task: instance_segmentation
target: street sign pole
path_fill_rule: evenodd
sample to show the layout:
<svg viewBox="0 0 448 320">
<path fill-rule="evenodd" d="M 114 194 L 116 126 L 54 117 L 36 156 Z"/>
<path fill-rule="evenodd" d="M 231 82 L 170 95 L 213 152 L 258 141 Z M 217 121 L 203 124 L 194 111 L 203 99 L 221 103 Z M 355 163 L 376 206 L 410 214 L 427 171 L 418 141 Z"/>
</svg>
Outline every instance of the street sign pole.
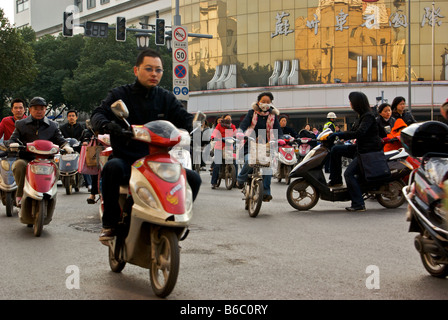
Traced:
<svg viewBox="0 0 448 320">
<path fill-rule="evenodd" d="M 182 26 L 172 26 L 172 43 L 173 65 L 173 93 L 179 100 L 188 101 L 189 97 L 189 85 L 188 62 L 188 32 L 186 27 Z"/>
</svg>

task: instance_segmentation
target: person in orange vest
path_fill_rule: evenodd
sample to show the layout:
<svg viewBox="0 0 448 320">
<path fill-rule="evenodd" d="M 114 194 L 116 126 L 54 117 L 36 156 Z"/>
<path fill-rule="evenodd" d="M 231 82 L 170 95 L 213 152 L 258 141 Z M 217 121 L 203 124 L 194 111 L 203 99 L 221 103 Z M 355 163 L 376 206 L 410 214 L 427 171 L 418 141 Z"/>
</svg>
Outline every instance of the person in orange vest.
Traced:
<svg viewBox="0 0 448 320">
<path fill-rule="evenodd" d="M 405 128 L 407 126 L 403 119 L 400 118 L 396 120 L 394 125 L 387 137 L 382 139 L 385 144 L 384 147 L 384 152 L 390 151 L 392 150 L 396 150 L 402 147 L 401 141 L 400 140 L 400 136 L 401 130 Z"/>
</svg>

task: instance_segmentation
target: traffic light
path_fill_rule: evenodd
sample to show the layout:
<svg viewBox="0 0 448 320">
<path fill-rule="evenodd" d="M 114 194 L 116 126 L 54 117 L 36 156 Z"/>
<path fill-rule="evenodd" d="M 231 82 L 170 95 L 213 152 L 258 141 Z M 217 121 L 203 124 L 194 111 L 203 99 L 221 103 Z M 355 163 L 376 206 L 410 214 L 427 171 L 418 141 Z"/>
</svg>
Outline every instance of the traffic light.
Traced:
<svg viewBox="0 0 448 320">
<path fill-rule="evenodd" d="M 84 30 L 84 36 L 90 37 L 107 38 L 108 36 L 108 23 L 96 22 L 92 22 L 88 21 L 85 23 Z"/>
<path fill-rule="evenodd" d="M 73 35 L 73 12 L 64 12 L 63 17 L 63 36 L 68 37 L 72 37 Z"/>
<path fill-rule="evenodd" d="M 155 41 L 155 44 L 158 45 L 165 45 L 165 20 L 163 19 L 158 19 L 160 18 L 156 19 Z"/>
<path fill-rule="evenodd" d="M 126 41 L 126 18 L 124 17 L 117 17 L 116 28 L 116 41 Z"/>
</svg>

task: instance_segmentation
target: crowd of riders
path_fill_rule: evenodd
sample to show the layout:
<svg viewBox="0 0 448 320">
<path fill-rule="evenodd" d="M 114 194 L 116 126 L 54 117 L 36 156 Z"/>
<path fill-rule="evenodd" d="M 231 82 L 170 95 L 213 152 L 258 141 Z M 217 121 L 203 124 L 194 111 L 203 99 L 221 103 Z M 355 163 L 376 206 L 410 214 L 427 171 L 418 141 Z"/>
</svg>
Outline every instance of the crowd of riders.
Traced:
<svg viewBox="0 0 448 320">
<path fill-rule="evenodd" d="M 222 161 L 224 138 L 232 137 L 241 142 L 244 162 L 241 167 L 236 166 L 237 172 L 237 187 L 241 189 L 252 169 L 248 164 L 248 145 L 243 138 L 253 134 L 258 143 L 281 142 L 286 134 L 297 139 L 305 137 L 316 139 L 321 130 L 330 129 L 333 133 L 328 137 L 338 142 L 351 141 L 355 143 L 336 143 L 331 152 L 325 165 L 325 171 L 330 174 L 328 185 L 334 188 L 343 184 L 341 157 L 354 158 L 360 152 L 380 150 L 388 151 L 400 147 L 399 135 L 402 129 L 417 121 L 407 109 L 404 97 L 396 97 L 391 104 L 383 103 L 372 109 L 365 94 L 361 92 L 351 92 L 349 96 L 350 106 L 358 117 L 350 130 L 344 131 L 335 123 L 337 116 L 334 111 L 326 114 L 327 122 L 322 125 L 306 125 L 299 131 L 288 125 L 289 117 L 274 106 L 274 95 L 270 92 L 261 92 L 255 99 L 238 128 L 232 122 L 232 116 L 228 114 L 218 117 L 211 128 L 207 125 L 203 125 L 203 141 L 205 136 L 211 141 L 213 160 L 211 164 L 211 189 L 217 189 L 217 181 Z M 177 126 L 189 128 L 192 117 L 174 97 L 171 93 L 157 86 L 163 73 L 163 65 L 158 54 L 149 51 L 138 57 L 134 72 L 137 78 L 135 83 L 115 89 L 92 114 L 92 124 L 98 130 L 111 133 L 113 142 L 118 145 L 116 158 L 108 164 L 104 171 L 112 170 L 109 176 L 105 171 L 104 177 L 128 176 L 131 161 L 141 156 L 138 146 L 134 152 L 132 148 L 123 147 L 129 143 L 120 138 L 120 127 L 111 120 L 113 116 L 109 105 L 119 97 L 130 98 L 134 97 L 141 102 L 137 108 L 131 104 L 131 120 L 138 124 L 144 119 L 153 120 L 166 118 Z M 0 135 L 5 139 L 5 145 L 19 141 L 25 143 L 34 139 L 26 136 L 35 133 L 46 139 L 54 139 L 61 147 L 71 151 L 59 129 L 53 125 L 45 116 L 47 104 L 44 98 L 36 97 L 31 100 L 29 111 L 33 111 L 27 118 L 25 114 L 25 101 L 18 99 L 13 100 L 11 104 L 11 116 L 3 118 L 0 124 Z M 344 174 L 346 183 L 352 197 L 352 206 L 346 209 L 352 211 L 365 211 L 362 195 L 357 192 L 358 185 L 356 177 L 359 168 L 355 165 L 346 169 Z M 263 179 L 263 201 L 269 202 L 272 198 L 270 187 L 273 171 L 266 170 Z M 111 195 L 114 200 L 121 181 L 117 181 L 113 178 L 106 185 L 105 196 Z M 193 183 L 196 197 L 202 179 L 188 170 L 188 180 Z M 115 213 L 119 211 L 115 201 L 110 201 L 110 211 Z M 143 66 L 144 59 L 158 64 Z M 88 200 L 95 204 L 95 191 Z M 24 180 L 22 175 L 16 170 L 18 181 Z M 164 109 L 154 111 L 155 106 L 161 104 Z M 201 156 L 201 167 L 206 167 Z M 39 109 L 38 118 L 34 109 Z M 48 136 L 43 136 L 47 131 L 51 131 Z M 442 116 L 446 108 L 441 107 Z M 123 146 L 120 145 L 121 140 L 125 141 Z M 116 159 L 124 159 L 121 163 Z M 16 194 L 21 195 L 21 190 Z M 110 216 L 116 217 L 117 213 Z"/>
<path fill-rule="evenodd" d="M 343 183 L 342 157 L 354 159 L 359 152 L 387 151 L 400 149 L 401 145 L 399 138 L 401 130 L 408 126 L 416 121 L 411 112 L 406 110 L 406 101 L 404 97 L 398 96 L 393 99 L 392 104 L 383 103 L 371 108 L 367 96 L 361 92 L 350 92 L 349 99 L 351 108 L 356 114 L 356 119 L 350 130 L 342 131 L 340 126 L 336 124 L 337 116 L 334 112 L 328 112 L 326 116 L 327 121 L 321 125 L 312 126 L 307 123 L 302 129 L 298 130 L 288 124 L 289 116 L 280 112 L 273 102 L 275 96 L 270 92 L 264 92 L 259 94 L 238 127 L 233 126 L 231 114 L 227 114 L 216 118 L 215 122 L 210 129 L 207 125 L 204 130 L 211 130 L 212 154 L 216 155 L 213 159 L 221 158 L 223 145 L 222 138 L 233 137 L 242 142 L 244 153 L 244 163 L 237 174 L 237 187 L 241 189 L 250 171 L 248 164 L 248 144 L 243 141 L 243 137 L 255 132 L 258 140 L 263 143 L 268 142 L 273 139 L 281 141 L 284 135 L 289 135 L 297 139 L 304 137 L 316 139 L 320 132 L 329 129 L 333 132 L 328 138 L 336 141 L 325 164 L 325 172 L 329 174 L 328 187 L 341 187 Z M 357 179 L 360 167 L 356 163 L 344 172 L 345 182 L 350 193 L 352 201 L 351 207 L 345 208 L 349 211 L 366 211 L 363 196 L 359 192 L 359 183 Z M 263 182 L 264 188 L 263 201 L 269 202 L 272 198 L 270 187 L 272 172 L 268 172 L 264 177 Z M 211 189 L 216 189 L 221 159 L 218 164 L 211 163 Z M 205 171 L 205 162 L 201 168 Z M 264 133 L 258 137 L 258 132 Z"/>
</svg>

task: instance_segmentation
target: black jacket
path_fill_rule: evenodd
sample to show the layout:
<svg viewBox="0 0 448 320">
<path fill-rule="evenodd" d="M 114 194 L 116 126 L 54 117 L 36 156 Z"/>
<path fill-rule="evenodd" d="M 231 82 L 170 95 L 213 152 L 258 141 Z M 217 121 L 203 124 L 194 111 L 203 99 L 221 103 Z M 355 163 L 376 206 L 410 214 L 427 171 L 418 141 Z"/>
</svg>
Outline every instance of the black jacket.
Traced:
<svg viewBox="0 0 448 320">
<path fill-rule="evenodd" d="M 401 116 L 398 112 L 394 111 L 392 114 L 392 118 L 393 116 L 396 120 L 400 118 L 409 126 L 410 124 L 415 123 L 417 122 L 413 116 L 409 111 L 404 111 L 404 112 Z"/>
<path fill-rule="evenodd" d="M 67 138 L 74 138 L 78 140 L 79 141 L 81 141 L 83 136 L 84 128 L 81 124 L 77 123 L 74 124 L 76 125 L 70 125 L 69 123 L 63 124 L 65 125 L 60 126 L 60 130 L 64 137 Z"/>
<path fill-rule="evenodd" d="M 379 137 L 378 126 L 374 114 L 371 112 L 367 112 L 359 117 L 359 122 L 350 131 L 346 131 L 340 134 L 339 137 L 345 140 L 356 139 L 356 144 L 358 153 L 362 153 L 373 152 L 382 150 L 383 146 L 381 138 Z"/>
<path fill-rule="evenodd" d="M 391 116 L 387 121 L 380 115 L 379 114 L 376 118 L 377 124 L 378 124 L 379 136 L 382 138 L 387 137 L 387 133 L 388 134 L 385 129 L 386 126 L 389 126 L 390 131 L 393 127 L 396 120 L 395 118 Z"/>
<path fill-rule="evenodd" d="M 297 133 L 293 128 L 285 126 L 286 127 L 282 127 L 283 136 L 284 135 L 286 134 L 289 135 L 294 138 L 297 138 L 298 134 Z"/>
<path fill-rule="evenodd" d="M 129 111 L 129 116 L 126 120 L 132 125 L 142 125 L 154 120 L 167 120 L 174 124 L 176 127 L 185 129 L 191 133 L 192 127 L 193 115 L 188 112 L 172 93 L 160 87 L 156 87 L 149 89 L 143 86 L 136 80 L 135 83 L 122 86 L 112 89 L 106 98 L 102 101 L 101 105 L 94 110 L 91 116 L 91 122 L 95 130 L 100 132 L 104 132 L 104 126 L 113 121 L 125 128 L 127 127 L 124 122 L 117 119 L 111 110 L 110 106 L 116 101 L 121 99 L 126 105 Z M 132 162 L 147 155 L 149 151 L 147 143 L 111 134 L 111 144 L 114 151 L 114 156 Z"/>
<path fill-rule="evenodd" d="M 17 142 L 21 142 L 25 145 L 30 142 L 37 140 L 48 140 L 61 147 L 65 145 L 66 141 L 64 137 L 59 129 L 57 124 L 45 117 L 41 120 L 36 120 L 30 116 L 26 118 L 15 122 L 15 129 L 9 140 L 5 143 L 8 147 L 10 143 Z M 35 157 L 32 153 L 21 151 L 20 154 L 20 158 L 31 160 Z"/>
</svg>

